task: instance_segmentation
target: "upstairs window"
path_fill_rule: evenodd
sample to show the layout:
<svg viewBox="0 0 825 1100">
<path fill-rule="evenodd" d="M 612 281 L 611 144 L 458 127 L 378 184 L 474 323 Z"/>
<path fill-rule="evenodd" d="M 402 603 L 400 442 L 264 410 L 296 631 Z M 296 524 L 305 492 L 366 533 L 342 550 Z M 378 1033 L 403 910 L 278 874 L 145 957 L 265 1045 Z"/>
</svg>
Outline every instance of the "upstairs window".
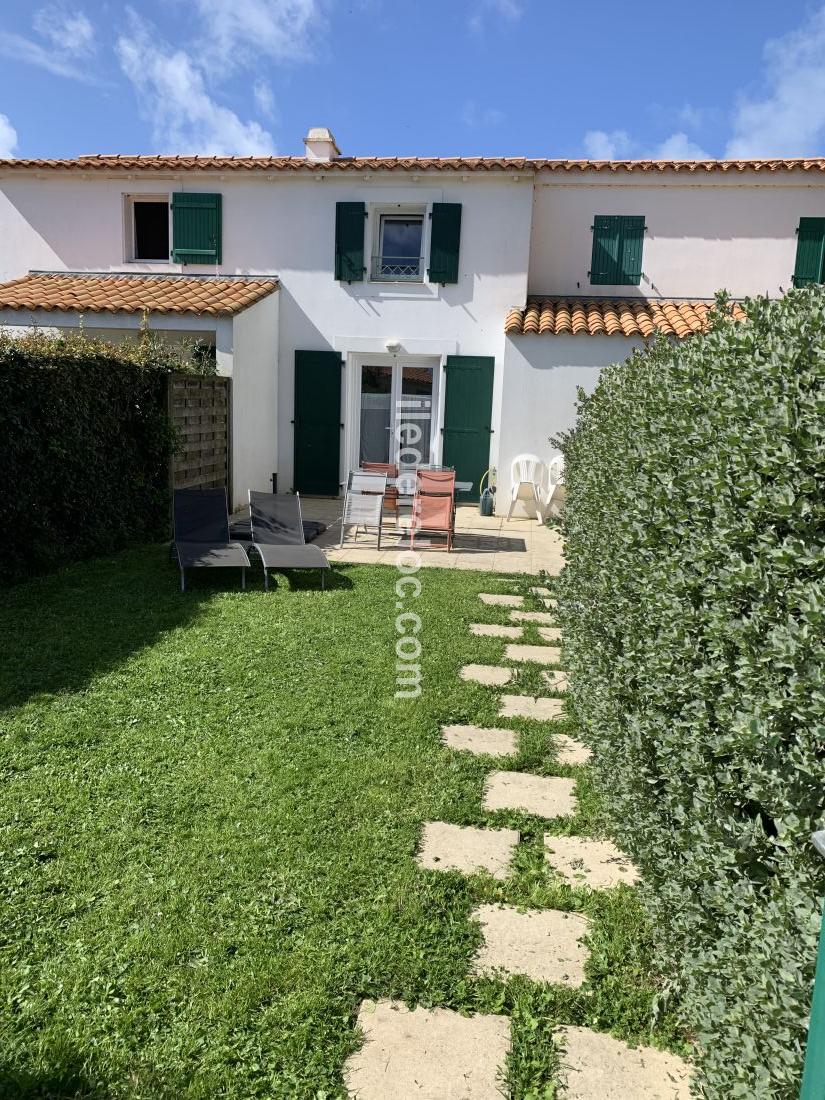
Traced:
<svg viewBox="0 0 825 1100">
<path fill-rule="evenodd" d="M 643 216 L 611 216 L 601 215 L 594 218 L 591 269 L 589 273 L 590 283 L 596 285 L 640 285 L 642 272 L 642 257 L 645 220 Z"/>
<path fill-rule="evenodd" d="M 825 281 L 825 218 L 802 217 L 799 222 L 795 271 L 793 275 L 793 285 L 798 288 Z"/>
<path fill-rule="evenodd" d="M 384 213 L 379 215 L 376 248 L 372 261 L 371 277 L 376 280 L 405 281 L 423 281 L 423 249 L 424 211 L 420 213 Z"/>
<path fill-rule="evenodd" d="M 137 261 L 158 262 L 168 262 L 170 254 L 170 226 L 169 203 L 167 198 L 140 197 L 131 201 L 133 239 L 132 258 Z"/>
</svg>

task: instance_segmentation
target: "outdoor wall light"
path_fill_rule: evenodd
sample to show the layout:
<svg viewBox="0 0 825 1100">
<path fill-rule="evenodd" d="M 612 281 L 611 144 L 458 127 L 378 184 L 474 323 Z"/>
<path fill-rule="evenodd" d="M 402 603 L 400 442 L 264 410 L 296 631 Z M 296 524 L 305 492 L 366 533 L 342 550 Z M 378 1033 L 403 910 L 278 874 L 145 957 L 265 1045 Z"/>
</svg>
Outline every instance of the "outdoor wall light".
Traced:
<svg viewBox="0 0 825 1100">
<path fill-rule="evenodd" d="M 400 351 L 401 347 L 400 341 L 396 340 L 389 340 L 385 343 L 385 347 L 388 353 L 394 354 Z"/>
</svg>

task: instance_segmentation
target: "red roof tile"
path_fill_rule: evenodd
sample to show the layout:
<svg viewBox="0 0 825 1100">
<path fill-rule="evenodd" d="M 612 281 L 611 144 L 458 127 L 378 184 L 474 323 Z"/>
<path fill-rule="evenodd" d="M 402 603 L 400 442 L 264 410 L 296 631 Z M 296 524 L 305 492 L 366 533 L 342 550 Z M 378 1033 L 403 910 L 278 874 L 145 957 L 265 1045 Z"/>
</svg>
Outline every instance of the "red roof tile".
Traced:
<svg viewBox="0 0 825 1100">
<path fill-rule="evenodd" d="M 686 301 L 651 299 L 622 299 L 530 296 L 524 309 L 510 309 L 505 321 L 505 333 L 512 335 L 556 335 L 565 334 L 649 336 L 655 331 L 682 337 L 707 328 L 707 314 L 712 305 L 710 301 Z M 738 320 L 744 319 L 745 314 L 739 303 L 733 303 L 732 316 Z"/>
</svg>

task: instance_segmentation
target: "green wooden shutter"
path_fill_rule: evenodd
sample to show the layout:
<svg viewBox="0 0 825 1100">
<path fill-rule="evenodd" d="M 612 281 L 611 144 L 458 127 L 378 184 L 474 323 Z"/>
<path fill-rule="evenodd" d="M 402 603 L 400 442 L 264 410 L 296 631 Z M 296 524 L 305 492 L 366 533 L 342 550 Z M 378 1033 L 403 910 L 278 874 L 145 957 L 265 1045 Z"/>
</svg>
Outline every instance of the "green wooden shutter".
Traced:
<svg viewBox="0 0 825 1100">
<path fill-rule="evenodd" d="M 452 355 L 447 357 L 445 367 L 446 389 L 444 413 L 442 463 L 455 468 L 457 480 L 472 482 L 473 488 L 469 496 L 463 495 L 462 500 L 478 500 L 480 479 L 489 466 L 493 387 L 495 361 L 493 357 Z"/>
<path fill-rule="evenodd" d="M 335 240 L 335 279 L 349 283 L 363 280 L 365 271 L 364 260 L 364 240 L 366 211 L 364 202 L 337 202 L 336 207 Z"/>
<path fill-rule="evenodd" d="M 592 255 L 590 277 L 591 284 L 624 285 L 640 285 L 642 271 L 642 260 L 645 220 L 643 216 L 610 216 L 600 215 L 594 217 Z"/>
<path fill-rule="evenodd" d="M 814 218 L 802 217 L 799 222 L 796 262 L 793 280 L 794 287 L 801 287 L 825 281 L 825 218 Z"/>
<path fill-rule="evenodd" d="M 294 463 L 293 488 L 298 491 L 313 494 L 337 496 L 340 490 L 340 479 L 342 356 L 338 352 L 322 350 L 296 350 L 294 382 Z"/>
<path fill-rule="evenodd" d="M 222 260 L 222 194 L 174 192 L 172 197 L 173 231 L 172 260 L 184 264 L 220 264 Z"/>
<path fill-rule="evenodd" d="M 458 282 L 461 218 L 461 204 L 453 203 L 433 203 L 431 217 L 430 260 L 428 275 L 430 282 L 445 284 Z"/>
<path fill-rule="evenodd" d="M 590 284 L 616 284 L 618 275 L 620 262 L 620 233 L 619 218 L 614 216 L 594 216 Z"/>
<path fill-rule="evenodd" d="M 641 281 L 643 242 L 645 223 L 644 217 L 638 216 L 623 216 L 619 219 L 620 225 L 620 268 L 617 283 L 624 285 L 639 285 Z"/>
</svg>

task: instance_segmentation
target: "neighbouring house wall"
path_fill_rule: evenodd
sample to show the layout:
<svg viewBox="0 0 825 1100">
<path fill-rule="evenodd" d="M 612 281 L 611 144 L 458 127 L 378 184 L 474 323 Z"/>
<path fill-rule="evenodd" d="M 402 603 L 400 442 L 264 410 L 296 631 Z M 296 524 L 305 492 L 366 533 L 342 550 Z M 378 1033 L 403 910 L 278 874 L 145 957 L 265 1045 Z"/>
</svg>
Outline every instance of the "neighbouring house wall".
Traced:
<svg viewBox="0 0 825 1100">
<path fill-rule="evenodd" d="M 735 296 L 762 294 L 777 296 L 791 285 L 796 253 L 796 232 L 801 216 L 825 217 L 825 179 L 809 174 L 744 173 L 692 175 L 664 173 L 653 178 L 647 173 L 607 174 L 593 171 L 574 177 L 542 172 L 536 178 L 529 283 L 531 293 L 608 296 L 710 297 L 722 287 Z M 589 280 L 594 215 L 642 214 L 647 227 L 643 250 L 643 277 L 640 286 L 592 285 Z"/>
<path fill-rule="evenodd" d="M 279 295 L 276 291 L 234 317 L 232 327 L 232 507 L 237 510 L 248 504 L 248 490 L 271 491 L 271 476 L 277 469 L 278 329 Z"/>
<path fill-rule="evenodd" d="M 447 354 L 488 355 L 496 358 L 493 423 L 501 400 L 504 341 L 503 324 L 508 308 L 525 303 L 532 210 L 532 178 L 504 173 L 380 173 L 363 176 L 353 172 L 240 176 L 178 173 L 177 178 L 147 171 L 141 178 L 82 179 L 70 173 L 39 178 L 0 172 L 0 278 L 9 279 L 36 268 L 53 269 L 206 274 L 277 274 L 281 281 L 278 350 L 278 451 L 276 468 L 282 489 L 292 486 L 293 446 L 294 352 L 299 349 L 336 349 L 346 356 L 367 351 L 384 352 L 386 341 L 398 340 L 405 355 L 436 355 L 442 363 Z M 370 282 L 344 284 L 334 281 L 335 203 L 362 199 L 366 204 L 456 202 L 463 204 L 458 283 L 452 285 Z M 178 189 L 223 194 L 223 264 L 211 267 L 127 262 L 124 223 L 125 195 L 156 194 Z M 365 263 L 369 264 L 371 241 L 369 231 L 365 236 Z M 497 437 L 492 437 L 491 462 L 496 460 Z"/>
<path fill-rule="evenodd" d="M 575 422 L 578 387 L 592 393 L 603 367 L 622 361 L 642 344 L 640 340 L 616 336 L 561 335 L 557 336 L 528 335 L 507 337 L 504 361 L 505 379 L 499 445 L 497 512 L 506 515 L 511 496 L 511 466 L 514 458 L 525 453 L 536 454 L 546 462 L 560 452 L 548 441 L 553 436 L 572 427 Z M 513 514 L 524 514 L 524 505 L 518 504 Z"/>
</svg>

